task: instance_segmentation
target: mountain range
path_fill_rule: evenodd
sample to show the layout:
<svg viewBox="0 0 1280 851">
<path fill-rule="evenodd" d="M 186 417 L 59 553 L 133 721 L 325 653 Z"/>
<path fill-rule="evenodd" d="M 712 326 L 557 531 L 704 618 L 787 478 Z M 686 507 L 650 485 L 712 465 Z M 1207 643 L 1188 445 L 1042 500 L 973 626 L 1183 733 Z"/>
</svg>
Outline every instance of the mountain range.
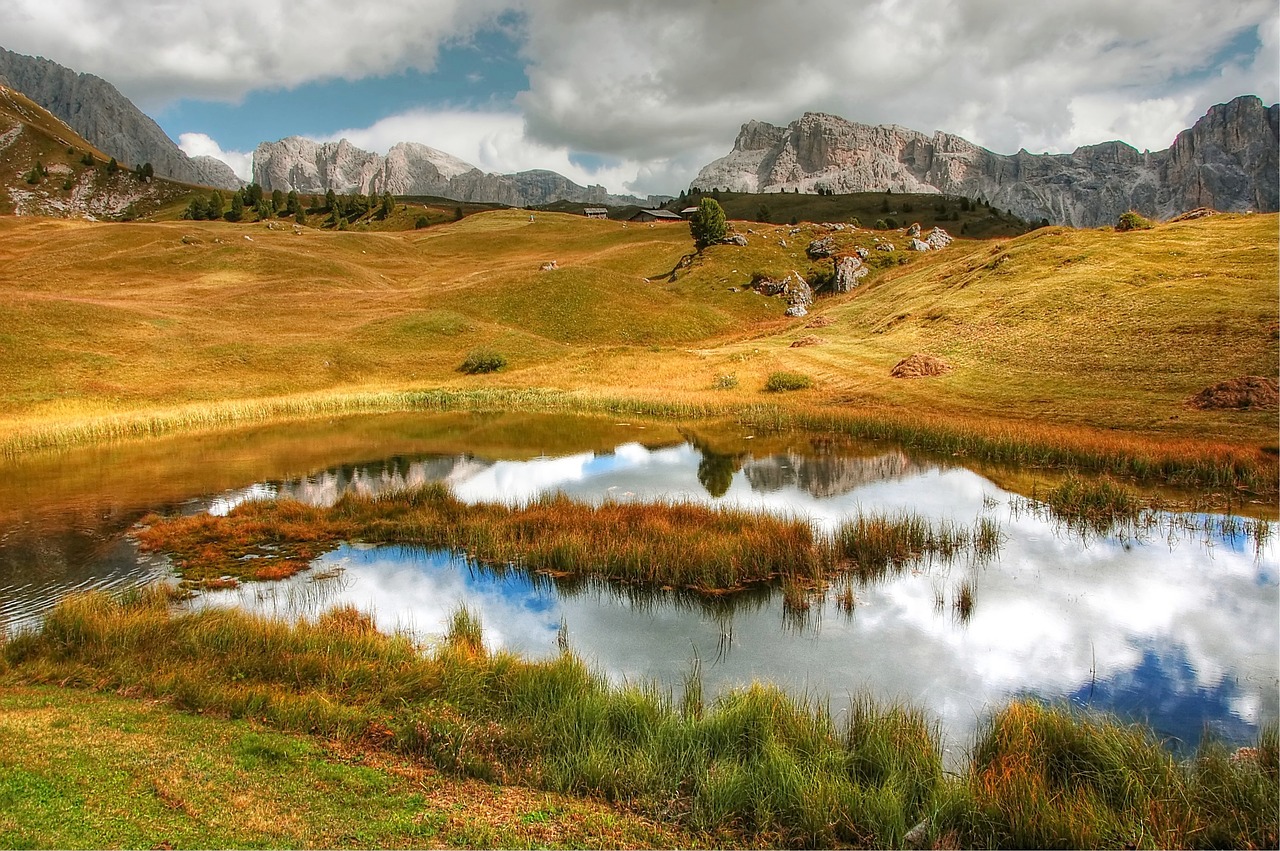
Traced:
<svg viewBox="0 0 1280 851">
<path fill-rule="evenodd" d="M 829 114 L 811 112 L 783 127 L 755 120 L 743 124 L 730 153 L 701 168 L 690 187 L 745 192 L 880 192 L 937 193 L 983 199 L 1026 220 L 1089 227 L 1112 223 L 1128 209 L 1163 219 L 1201 205 L 1227 211 L 1279 210 L 1280 105 L 1265 106 L 1257 96 L 1243 96 L 1215 106 L 1163 151 L 1140 151 L 1119 140 L 1081 147 L 1069 154 L 998 154 L 950 133 L 929 135 L 900 127 L 863 125 Z M 322 143 L 295 136 L 257 146 L 252 178 L 265 189 L 320 194 L 324 192 L 434 196 L 463 201 L 528 206 L 563 200 L 587 204 L 656 206 L 668 197 L 616 195 L 597 185 L 584 187 L 553 171 L 535 170 L 506 174 L 488 173 L 445 152 L 414 142 L 400 142 L 383 155 L 362 150 L 346 140 Z M 23 56 L 0 48 L 0 84 L 17 90 L 71 128 L 93 146 L 128 167 L 151 162 L 156 175 L 185 183 L 233 190 L 244 184 L 225 163 L 211 157 L 188 157 L 165 132 L 107 81 L 38 57 Z"/>
<path fill-rule="evenodd" d="M 937 193 L 983 199 L 1026 220 L 1085 227 L 1113 224 L 1121 213 L 1132 209 L 1163 220 L 1198 206 L 1227 211 L 1276 211 L 1280 206 L 1277 172 L 1278 164 L 1280 105 L 1265 106 L 1256 96 L 1243 96 L 1213 107 L 1165 151 L 1140 151 L 1119 140 L 1081 147 L 1069 154 L 997 154 L 950 133 L 925 134 L 896 126 L 869 126 L 824 113 L 807 113 L 784 128 L 755 120 L 742 125 L 731 153 L 703 167 L 691 185 L 696 188 L 746 192 L 876 192 Z"/>
</svg>

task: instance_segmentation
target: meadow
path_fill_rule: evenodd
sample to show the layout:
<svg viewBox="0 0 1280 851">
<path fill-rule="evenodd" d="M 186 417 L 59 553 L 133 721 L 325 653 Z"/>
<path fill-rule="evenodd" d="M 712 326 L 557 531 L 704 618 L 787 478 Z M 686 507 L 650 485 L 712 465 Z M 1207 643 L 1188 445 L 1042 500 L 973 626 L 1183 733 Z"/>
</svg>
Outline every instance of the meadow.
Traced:
<svg viewBox="0 0 1280 851">
<path fill-rule="evenodd" d="M 6 454 L 71 443 L 357 411 L 466 408 L 647 413 L 676 418 L 729 417 L 762 424 L 833 426 L 854 435 L 891 436 L 929 448 L 1018 463 L 1043 463 L 1200 486 L 1275 491 L 1275 414 L 1268 410 L 1199 410 L 1186 402 L 1209 384 L 1244 375 L 1271 375 L 1277 360 L 1276 215 L 1221 215 L 1129 233 L 1043 228 L 1010 240 L 959 240 L 948 249 L 879 264 L 853 293 L 819 298 L 808 318 L 786 319 L 782 302 L 748 289 L 753 275 L 821 274 L 831 261 L 811 261 L 803 249 L 823 228 L 738 222 L 748 246 L 715 246 L 695 257 L 684 225 L 637 226 L 560 214 L 494 210 L 419 231 L 359 233 L 201 222 L 115 224 L 0 218 L 0 443 Z M 892 365 L 915 351 L 933 353 L 953 366 L 947 374 L 925 379 L 891 379 Z M 843 252 L 902 235 L 861 229 L 831 234 Z M 494 352 L 506 362 L 500 371 L 471 375 L 458 371 L 469 352 Z M 770 374 L 800 374 L 811 386 L 791 392 L 765 392 Z M 817 335 L 820 343 L 793 349 L 795 339 Z"/>
</svg>

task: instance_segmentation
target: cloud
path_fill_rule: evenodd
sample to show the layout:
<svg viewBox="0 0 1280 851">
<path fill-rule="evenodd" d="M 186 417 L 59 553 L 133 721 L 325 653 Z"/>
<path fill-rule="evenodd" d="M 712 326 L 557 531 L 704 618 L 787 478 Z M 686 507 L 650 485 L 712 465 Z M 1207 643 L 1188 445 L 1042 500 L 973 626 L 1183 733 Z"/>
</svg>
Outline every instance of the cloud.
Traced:
<svg viewBox="0 0 1280 851">
<path fill-rule="evenodd" d="M 210 156 L 225 163 L 243 180 L 252 181 L 252 153 L 236 151 L 224 151 L 214 139 L 203 133 L 182 133 L 178 141 L 180 149 L 190 157 L 203 156 Z"/>
<path fill-rule="evenodd" d="M 510 4 L 501 0 L 407 0 L 395 3 L 354 3 L 343 0 L 231 0 L 173 3 L 166 0 L 7 0 L 3 46 L 22 53 L 39 53 L 66 66 L 105 77 L 145 109 L 154 109 L 179 98 L 234 100 L 255 89 L 291 87 L 309 81 L 341 77 L 354 79 L 391 73 L 408 68 L 431 70 L 442 44 L 466 38 L 482 27 L 491 25 Z"/>
</svg>

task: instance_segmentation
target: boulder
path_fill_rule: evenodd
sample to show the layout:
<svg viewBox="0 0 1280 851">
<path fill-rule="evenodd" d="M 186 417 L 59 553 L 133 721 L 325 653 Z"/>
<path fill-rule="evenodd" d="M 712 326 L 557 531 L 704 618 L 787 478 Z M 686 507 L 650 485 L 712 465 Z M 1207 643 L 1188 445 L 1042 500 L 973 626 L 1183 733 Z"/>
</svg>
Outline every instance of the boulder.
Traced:
<svg viewBox="0 0 1280 851">
<path fill-rule="evenodd" d="M 881 242 L 876 245 L 876 249 L 882 251 L 891 252 L 895 251 L 895 247 L 892 243 L 888 242 Z"/>
<path fill-rule="evenodd" d="M 833 255 L 835 250 L 834 243 L 830 237 L 825 237 L 820 239 L 816 239 L 810 242 L 806 249 L 806 253 L 810 259 L 819 259 L 829 257 Z"/>
<path fill-rule="evenodd" d="M 869 254 L 869 250 L 864 247 L 859 247 L 855 249 L 855 253 L 859 259 L 864 260 L 868 258 Z"/>
<path fill-rule="evenodd" d="M 935 227 L 929 233 L 925 240 L 932 249 L 939 250 L 948 247 L 953 241 L 953 237 L 943 229 L 939 227 Z"/>
<path fill-rule="evenodd" d="M 557 261 L 553 260 L 541 265 L 541 271 L 552 271 L 558 269 Z"/>
<path fill-rule="evenodd" d="M 922 252 L 930 250 L 930 245 L 926 242 L 922 241 L 917 238 L 912 238 L 908 246 L 908 249 L 914 251 Z"/>
<path fill-rule="evenodd" d="M 801 317 L 806 316 L 808 312 L 805 306 L 801 304 L 793 304 L 786 309 L 785 316 L 790 317 Z"/>
<path fill-rule="evenodd" d="M 846 255 L 837 258 L 835 264 L 835 272 L 832 284 L 832 290 L 836 293 L 846 293 L 858 286 L 863 278 L 867 276 L 869 270 L 856 255 Z"/>
<path fill-rule="evenodd" d="M 744 247 L 748 245 L 748 242 L 745 236 L 740 234 L 732 234 L 722 239 L 720 244 L 733 245 Z"/>
<path fill-rule="evenodd" d="M 906 235 L 909 237 L 918 237 L 921 233 L 921 225 L 918 223 L 912 223 L 907 230 Z"/>
</svg>

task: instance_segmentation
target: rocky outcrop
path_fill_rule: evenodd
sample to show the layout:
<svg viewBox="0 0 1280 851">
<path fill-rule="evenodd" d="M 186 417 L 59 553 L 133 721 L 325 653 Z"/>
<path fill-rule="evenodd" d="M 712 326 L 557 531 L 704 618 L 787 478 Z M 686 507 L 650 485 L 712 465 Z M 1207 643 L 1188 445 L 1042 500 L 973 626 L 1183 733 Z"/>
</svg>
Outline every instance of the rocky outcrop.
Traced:
<svg viewBox="0 0 1280 851">
<path fill-rule="evenodd" d="M 1164 220 L 1193 207 L 1205 206 L 1227 211 L 1275 211 L 1280 208 L 1280 181 L 1277 177 L 1280 139 L 1280 105 L 1265 106 L 1258 97 L 1246 96 L 1214 106 L 1191 129 L 1181 132 L 1167 151 L 1141 152 L 1118 140 L 1079 148 L 1070 154 L 996 154 L 950 133 L 925 134 L 895 126 L 868 126 L 823 113 L 808 113 L 785 128 L 753 121 L 743 125 L 731 153 L 703 168 L 691 186 L 751 192 L 832 190 L 843 193 L 881 191 L 942 194 L 982 198 L 1025 219 L 1088 227 L 1113 223 L 1121 213 L 1131 209 Z"/>
<path fill-rule="evenodd" d="M 296 136 L 258 145 L 254 155 L 254 180 L 268 192 L 275 190 L 322 194 L 330 190 L 340 194 L 380 194 L 387 192 L 399 196 L 435 196 L 459 201 L 503 204 L 511 206 L 532 206 L 563 200 L 578 203 L 617 205 L 645 205 L 655 200 L 608 193 L 602 185 L 584 187 L 550 170 L 532 170 L 510 174 L 487 173 L 449 154 L 419 143 L 403 142 L 392 147 L 385 156 L 359 149 L 346 140 L 322 143 Z"/>
<path fill-rule="evenodd" d="M 831 287 L 833 292 L 839 294 L 847 293 L 858 286 L 869 273 L 869 269 L 858 255 L 845 255 L 837 258 L 834 265 L 834 273 Z"/>
<path fill-rule="evenodd" d="M 205 158 L 193 162 L 160 127 L 108 82 L 91 74 L 81 74 L 44 58 L 21 55 L 0 48 L 0 74 L 10 85 L 65 123 L 98 149 L 129 167 L 151 162 L 156 175 L 183 182 L 229 189 L 238 188 L 242 183 L 225 164 Z"/>
<path fill-rule="evenodd" d="M 882 455 L 863 458 L 835 456 L 815 456 L 793 453 L 750 460 L 742 468 L 753 492 L 774 492 L 790 487 L 795 487 L 820 498 L 828 498 L 848 493 L 860 487 L 884 481 L 897 480 L 917 473 L 921 470 L 904 454 L 895 451 Z"/>
</svg>

